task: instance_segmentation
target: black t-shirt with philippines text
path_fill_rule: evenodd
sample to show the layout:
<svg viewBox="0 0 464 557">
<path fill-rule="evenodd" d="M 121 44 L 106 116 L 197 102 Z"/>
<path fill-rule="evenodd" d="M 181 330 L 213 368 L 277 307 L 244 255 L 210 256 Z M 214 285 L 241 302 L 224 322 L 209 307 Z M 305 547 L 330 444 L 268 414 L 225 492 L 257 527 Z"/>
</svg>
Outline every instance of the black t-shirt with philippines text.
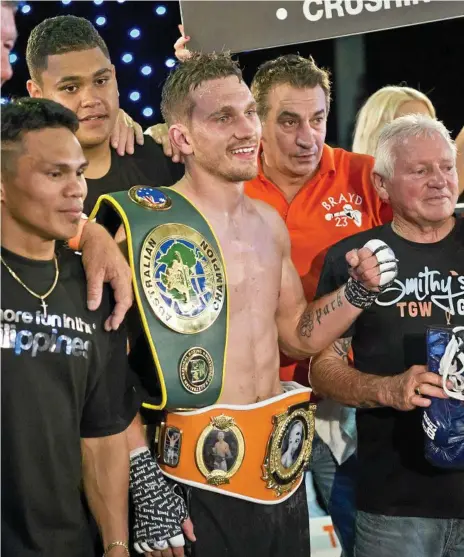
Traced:
<svg viewBox="0 0 464 557">
<path fill-rule="evenodd" d="M 87 197 L 84 203 L 84 212 L 89 216 L 99 197 L 103 194 L 127 190 L 136 185 L 158 186 L 171 186 L 179 180 L 184 175 L 184 165 L 175 163 L 169 158 L 164 155 L 162 148 L 149 136 L 144 135 L 144 145 L 135 145 L 133 155 L 120 156 L 115 149 L 111 148 L 111 164 L 110 169 L 106 175 L 98 179 L 86 179 L 88 190 Z M 101 222 L 106 226 L 107 222 Z"/>
<path fill-rule="evenodd" d="M 131 385 L 126 354 L 126 334 L 123 326 L 118 332 L 105 333 L 102 325 L 112 310 L 111 291 L 106 289 L 100 310 L 91 312 L 86 309 L 86 283 L 80 257 L 64 249 L 58 256 L 60 275 L 56 288 L 46 300 L 48 316 L 43 319 L 41 303 L 21 286 L 2 264 L 2 302 L 0 311 L 2 435 L 2 555 L 9 557 L 93 557 L 93 541 L 81 499 L 81 438 L 107 436 L 121 432 L 127 427 L 137 410 L 136 394 Z M 45 293 L 53 282 L 56 270 L 52 261 L 30 261 L 3 249 L 2 257 L 27 286 L 38 293 Z"/>
<path fill-rule="evenodd" d="M 408 241 L 395 234 L 389 224 L 350 237 L 332 247 L 327 254 L 318 289 L 318 296 L 331 292 L 349 280 L 345 255 L 351 249 L 360 248 L 371 239 L 383 240 L 393 249 L 399 261 L 399 274 L 393 285 L 384 291 L 374 305 L 363 313 L 344 337 L 352 337 L 355 368 L 362 372 L 383 376 L 400 374 L 413 365 L 426 364 L 426 326 L 446 324 L 446 310 L 453 310 L 451 325 L 464 325 L 464 220 L 458 219 L 452 233 L 437 243 L 421 244 Z M 357 497 L 359 510 L 383 515 L 446 518 L 464 518 L 464 472 L 443 470 L 432 466 L 424 458 L 424 436 L 421 424 L 422 411 L 418 409 L 408 412 L 402 412 L 389 408 L 357 409 L 358 449 L 359 464 Z"/>
</svg>

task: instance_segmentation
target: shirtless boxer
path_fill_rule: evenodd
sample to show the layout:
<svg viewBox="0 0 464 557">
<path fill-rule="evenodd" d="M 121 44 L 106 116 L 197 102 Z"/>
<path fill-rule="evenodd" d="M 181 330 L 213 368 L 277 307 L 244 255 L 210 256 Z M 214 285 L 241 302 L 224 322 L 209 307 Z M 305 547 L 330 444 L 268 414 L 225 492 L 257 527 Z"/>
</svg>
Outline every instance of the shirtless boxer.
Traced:
<svg viewBox="0 0 464 557">
<path fill-rule="evenodd" d="M 180 194 L 196 207 L 211 226 L 219 243 L 226 268 L 229 296 L 228 341 L 225 379 L 218 405 L 227 405 L 227 414 L 238 407 L 260 410 L 270 401 L 281 401 L 289 397 L 279 379 L 279 347 L 293 357 L 304 358 L 315 354 L 345 330 L 376 297 L 379 285 L 391 281 L 397 273 L 393 254 L 385 247 L 388 263 L 379 268 L 379 259 L 368 248 L 346 254 L 352 277 L 348 284 L 323 299 L 307 305 L 299 277 L 291 261 L 288 233 L 279 215 L 268 204 L 245 197 L 242 183 L 256 175 L 261 127 L 251 92 L 242 80 L 240 69 L 226 54 L 215 55 L 195 55 L 171 74 L 163 89 L 162 112 L 170 127 L 170 139 L 182 152 L 186 167 L 186 176 L 166 193 L 176 198 Z M 216 487 L 197 488 L 199 481 L 179 478 L 169 469 L 186 491 L 197 539 L 194 549 L 195 556 L 250 555 L 307 555 L 309 542 L 308 520 L 304 488 L 301 484 L 301 473 L 287 497 L 274 496 L 270 503 L 255 496 L 234 493 L 234 478 L 230 479 L 230 489 L 227 493 Z M 183 555 L 178 546 L 180 529 L 170 524 L 168 528 L 141 524 L 143 519 L 138 503 L 143 500 L 147 514 L 156 515 L 161 500 L 156 491 L 164 482 L 155 461 L 150 456 L 141 422 L 137 420 L 130 429 L 132 491 L 136 493 L 136 548 L 154 556 Z M 264 455 L 267 439 L 259 439 L 252 431 L 245 449 L 244 465 L 252 444 L 261 447 Z M 185 506 L 179 501 L 175 504 L 170 500 L 171 516 L 181 521 L 186 517 Z M 252 491 L 261 480 L 261 463 L 255 476 L 248 479 Z M 186 429 L 198 416 L 198 412 L 190 412 Z M 144 486 L 143 477 L 148 472 L 151 483 Z M 183 445 L 188 442 L 188 431 L 183 430 Z M 307 447 L 310 434 L 306 427 L 304 436 Z M 182 449 L 181 458 L 187 458 L 187 449 Z M 309 402 L 309 390 L 305 396 Z"/>
</svg>

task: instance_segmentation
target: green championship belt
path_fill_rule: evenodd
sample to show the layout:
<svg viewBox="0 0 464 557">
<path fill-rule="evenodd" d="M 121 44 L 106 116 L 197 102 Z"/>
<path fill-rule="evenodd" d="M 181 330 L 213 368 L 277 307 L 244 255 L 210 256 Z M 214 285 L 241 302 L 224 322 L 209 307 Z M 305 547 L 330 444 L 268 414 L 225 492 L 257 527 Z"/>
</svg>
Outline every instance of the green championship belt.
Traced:
<svg viewBox="0 0 464 557">
<path fill-rule="evenodd" d="M 228 332 L 228 297 L 226 279 L 220 246 L 211 227 L 201 213 L 181 194 L 168 188 L 157 188 L 145 186 L 134 186 L 130 190 L 100 196 L 90 218 L 95 217 L 104 204 L 113 208 L 122 220 L 126 234 L 136 300 L 142 324 L 155 366 L 160 389 L 159 402 L 142 404 L 148 408 L 156 410 L 164 408 L 173 409 L 206 407 L 217 402 L 223 386 Z"/>
</svg>

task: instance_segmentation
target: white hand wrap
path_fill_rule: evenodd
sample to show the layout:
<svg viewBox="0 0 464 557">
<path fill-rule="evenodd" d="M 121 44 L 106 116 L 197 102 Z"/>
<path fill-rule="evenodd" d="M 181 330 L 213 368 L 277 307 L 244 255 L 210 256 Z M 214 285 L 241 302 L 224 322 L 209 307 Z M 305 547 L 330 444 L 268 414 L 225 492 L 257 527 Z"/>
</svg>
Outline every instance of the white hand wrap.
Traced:
<svg viewBox="0 0 464 557">
<path fill-rule="evenodd" d="M 397 260 L 393 251 L 386 243 L 380 240 L 374 239 L 367 242 L 364 247 L 370 250 L 376 257 L 379 264 L 380 287 L 384 288 L 391 284 L 396 277 L 398 272 Z"/>
<path fill-rule="evenodd" d="M 367 288 L 359 281 L 352 278 L 349 279 L 345 289 L 345 296 L 349 303 L 361 309 L 367 309 L 374 303 L 381 291 L 388 287 L 396 277 L 398 272 L 397 260 L 393 251 L 386 243 L 380 240 L 374 239 L 367 242 L 363 247 L 369 249 L 377 259 L 378 265 L 379 287 L 379 291 L 374 291 Z"/>
<path fill-rule="evenodd" d="M 152 456 L 147 446 L 146 447 L 131 453 L 130 478 L 130 486 L 134 507 L 135 520 L 134 527 L 134 547 L 138 553 L 149 552 L 155 550 L 161 551 L 166 550 L 169 546 L 180 547 L 185 543 L 181 528 L 181 524 L 189 517 L 184 500 L 173 491 L 167 483 L 156 461 Z"/>
</svg>

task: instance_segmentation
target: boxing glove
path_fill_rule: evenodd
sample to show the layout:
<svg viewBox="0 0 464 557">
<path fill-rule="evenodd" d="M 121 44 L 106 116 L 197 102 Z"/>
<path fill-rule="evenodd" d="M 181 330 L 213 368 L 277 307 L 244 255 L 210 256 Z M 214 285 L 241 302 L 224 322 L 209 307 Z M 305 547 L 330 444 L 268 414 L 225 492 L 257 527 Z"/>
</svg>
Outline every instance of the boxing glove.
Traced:
<svg viewBox="0 0 464 557">
<path fill-rule="evenodd" d="M 435 466 L 442 468 L 460 469 L 464 469 L 464 404 L 462 401 L 451 399 L 446 400 L 434 398 L 430 407 L 424 410 L 422 424 L 426 435 L 425 448 L 425 456 L 428 462 Z"/>
<path fill-rule="evenodd" d="M 423 411 L 422 425 L 425 433 L 425 457 L 433 465 L 441 468 L 464 469 L 464 387 L 463 383 L 464 363 L 464 327 L 457 327 L 453 329 L 439 328 L 429 328 L 427 334 L 428 363 L 429 371 L 439 374 L 443 381 L 443 388 L 450 398 L 446 399 L 431 398 L 431 405 Z M 448 381 L 453 385 L 450 389 L 447 385 Z"/>
</svg>

